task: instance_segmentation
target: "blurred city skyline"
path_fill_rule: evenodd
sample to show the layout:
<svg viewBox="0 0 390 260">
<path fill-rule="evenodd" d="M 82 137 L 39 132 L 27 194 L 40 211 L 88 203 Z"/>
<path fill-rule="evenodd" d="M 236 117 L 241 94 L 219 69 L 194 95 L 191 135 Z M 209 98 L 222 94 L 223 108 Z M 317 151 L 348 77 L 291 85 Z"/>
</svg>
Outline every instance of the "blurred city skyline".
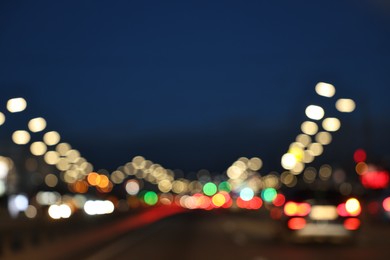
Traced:
<svg viewBox="0 0 390 260">
<path fill-rule="evenodd" d="M 47 120 L 49 130 L 59 131 L 64 141 L 69 142 L 97 167 L 112 170 L 137 155 L 142 155 L 169 168 L 197 171 L 203 168 L 221 172 L 240 156 L 263 158 L 265 170 L 281 170 L 280 158 L 300 131 L 300 126 L 305 117 L 304 110 L 309 104 L 323 105 L 327 115 L 337 116 L 334 106 L 336 99 L 347 97 L 356 100 L 357 108 L 352 114 L 340 116 L 342 126 L 318 163 L 352 163 L 352 152 L 361 146 L 380 159 L 390 156 L 388 150 L 390 123 L 386 120 L 390 105 L 388 101 L 390 77 L 387 72 L 390 65 L 390 43 L 388 7 L 372 1 L 351 1 L 310 3 L 283 1 L 278 3 L 258 2 L 239 4 L 232 2 L 202 4 L 197 2 L 149 3 L 122 2 L 112 5 L 98 1 L 91 5 L 75 2 L 61 3 L 36 3 L 3 1 L 0 10 L 3 21 L 0 27 L 0 85 L 4 105 L 8 98 L 23 96 L 28 102 L 27 112 L 6 122 L 0 131 L 7 139 L 12 131 L 25 127 L 25 121 L 40 115 Z M 314 86 L 320 81 L 331 83 L 336 87 L 336 97 L 330 101 L 315 96 Z"/>
</svg>

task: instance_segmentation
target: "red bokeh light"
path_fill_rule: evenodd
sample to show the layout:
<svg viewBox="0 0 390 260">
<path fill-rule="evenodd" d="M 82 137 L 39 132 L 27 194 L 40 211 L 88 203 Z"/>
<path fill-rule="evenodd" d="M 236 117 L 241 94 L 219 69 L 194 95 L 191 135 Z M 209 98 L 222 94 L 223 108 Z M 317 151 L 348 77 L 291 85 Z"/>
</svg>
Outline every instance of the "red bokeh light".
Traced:
<svg viewBox="0 0 390 260">
<path fill-rule="evenodd" d="M 388 198 L 384 199 L 383 204 L 382 202 L 384 210 L 388 212 L 390 212 L 390 197 L 386 197 Z"/>
<path fill-rule="evenodd" d="M 349 218 L 344 221 L 344 227 L 348 230 L 357 230 L 359 228 L 360 224 L 360 220 L 356 218 Z"/>
<path fill-rule="evenodd" d="M 354 153 L 354 160 L 356 163 L 363 162 L 366 160 L 367 156 L 366 152 L 364 151 L 366 150 L 361 149 L 357 149 Z"/>
<path fill-rule="evenodd" d="M 346 209 L 345 204 L 346 203 L 342 203 L 338 205 L 337 208 L 337 212 L 339 215 L 340 216 L 344 217 L 349 216 L 349 214 Z"/>
<path fill-rule="evenodd" d="M 304 228 L 306 224 L 306 220 L 304 218 L 300 218 L 298 217 L 296 218 L 291 218 L 288 222 L 288 228 L 294 230 L 298 230 Z"/>
<path fill-rule="evenodd" d="M 362 185 L 366 188 L 373 189 L 381 189 L 386 188 L 389 184 L 390 179 L 389 177 L 389 173 L 386 171 L 366 171 L 360 177 Z"/>
<path fill-rule="evenodd" d="M 273 204 L 278 207 L 283 206 L 285 202 L 285 197 L 284 195 L 279 193 L 279 195 L 278 193 L 275 199 L 274 198 Z"/>
<path fill-rule="evenodd" d="M 260 199 L 262 198 L 256 197 L 253 198 L 253 199 L 249 201 L 249 205 L 250 209 L 260 209 L 263 203 L 264 202 Z"/>
</svg>

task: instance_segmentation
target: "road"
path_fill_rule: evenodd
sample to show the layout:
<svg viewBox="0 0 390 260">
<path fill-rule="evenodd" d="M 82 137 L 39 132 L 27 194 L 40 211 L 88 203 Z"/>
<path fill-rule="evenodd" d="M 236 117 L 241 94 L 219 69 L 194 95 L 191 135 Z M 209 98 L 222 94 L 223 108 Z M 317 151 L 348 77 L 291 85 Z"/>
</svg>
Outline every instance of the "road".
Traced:
<svg viewBox="0 0 390 260">
<path fill-rule="evenodd" d="M 265 260 L 272 259 L 390 259 L 390 225 L 364 225 L 354 244 L 342 245 L 338 244 L 324 244 L 296 245 L 281 240 L 278 232 L 280 225 L 276 222 L 246 214 L 229 214 L 222 212 L 193 212 L 178 215 L 165 219 L 141 229 L 131 231 L 113 241 L 89 250 L 75 258 L 86 259 L 183 259 L 222 259 L 226 260 L 231 259 Z"/>
</svg>

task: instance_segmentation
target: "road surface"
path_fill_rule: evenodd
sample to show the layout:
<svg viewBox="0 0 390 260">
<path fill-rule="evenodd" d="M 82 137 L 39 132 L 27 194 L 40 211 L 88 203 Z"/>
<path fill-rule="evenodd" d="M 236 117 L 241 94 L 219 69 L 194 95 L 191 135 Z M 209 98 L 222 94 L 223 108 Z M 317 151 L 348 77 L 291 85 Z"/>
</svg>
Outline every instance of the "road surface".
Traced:
<svg viewBox="0 0 390 260">
<path fill-rule="evenodd" d="M 165 219 L 144 228 L 129 232 L 115 240 L 87 251 L 77 257 L 81 259 L 169 259 L 187 259 L 191 260 L 206 259 L 242 259 L 255 260 L 280 259 L 390 259 L 390 226 L 383 224 L 371 226 L 366 224 L 358 235 L 356 243 L 350 244 L 311 244 L 297 245 L 281 240 L 279 234 L 280 226 L 277 222 L 246 214 L 234 214 L 223 212 L 192 212 L 178 215 Z"/>
</svg>

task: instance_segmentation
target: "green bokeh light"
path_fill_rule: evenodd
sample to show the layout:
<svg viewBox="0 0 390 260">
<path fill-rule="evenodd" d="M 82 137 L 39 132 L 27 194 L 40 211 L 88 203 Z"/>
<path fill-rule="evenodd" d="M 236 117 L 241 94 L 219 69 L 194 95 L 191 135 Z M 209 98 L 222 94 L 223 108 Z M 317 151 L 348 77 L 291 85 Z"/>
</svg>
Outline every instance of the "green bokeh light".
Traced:
<svg viewBox="0 0 390 260">
<path fill-rule="evenodd" d="M 145 193 L 144 198 L 145 203 L 152 206 L 156 204 L 158 201 L 158 197 L 156 193 L 152 191 L 149 191 Z"/>
<path fill-rule="evenodd" d="M 203 188 L 203 191 L 205 195 L 210 196 L 214 195 L 217 191 L 217 187 L 214 183 L 210 182 L 209 182 L 205 184 Z"/>
<path fill-rule="evenodd" d="M 228 182 L 224 181 L 225 182 L 221 182 L 218 186 L 218 190 L 221 191 L 225 191 L 229 193 L 231 190 L 231 186 Z"/>
<path fill-rule="evenodd" d="M 277 195 L 277 191 L 273 188 L 267 188 L 263 190 L 261 194 L 262 199 L 267 202 L 271 202 L 275 199 Z"/>
</svg>

